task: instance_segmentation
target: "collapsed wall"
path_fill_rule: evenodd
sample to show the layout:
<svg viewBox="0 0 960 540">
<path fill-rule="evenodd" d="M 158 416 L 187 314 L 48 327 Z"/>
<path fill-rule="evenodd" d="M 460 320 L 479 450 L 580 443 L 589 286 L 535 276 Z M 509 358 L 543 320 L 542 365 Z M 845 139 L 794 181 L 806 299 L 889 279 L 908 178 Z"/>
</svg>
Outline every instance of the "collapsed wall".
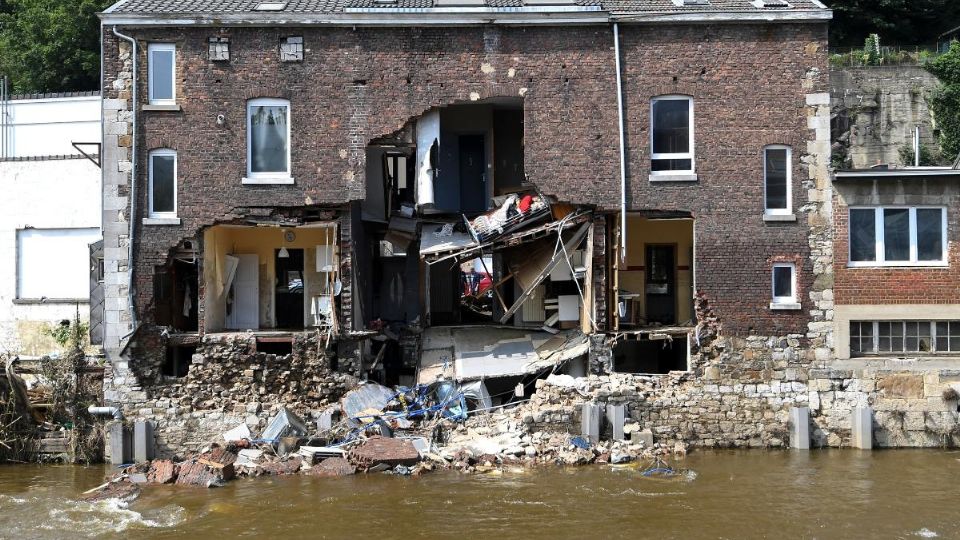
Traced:
<svg viewBox="0 0 960 540">
<path fill-rule="evenodd" d="M 177 378 L 163 374 L 166 344 L 144 339 L 133 345 L 131 353 L 138 359 L 136 363 L 114 362 L 105 380 L 107 401 L 122 403 L 125 417 L 154 421 L 157 428 L 157 451 L 162 456 L 180 455 L 184 452 L 195 451 L 220 438 L 222 433 L 243 423 L 254 433 L 259 433 L 284 406 L 308 421 L 357 384 L 356 372 L 350 372 L 351 362 L 340 362 L 335 346 L 329 349 L 325 334 L 311 331 L 294 334 L 288 354 L 257 352 L 258 342 L 253 333 L 234 333 L 203 336 L 189 360 L 189 369 L 183 377 Z"/>
</svg>

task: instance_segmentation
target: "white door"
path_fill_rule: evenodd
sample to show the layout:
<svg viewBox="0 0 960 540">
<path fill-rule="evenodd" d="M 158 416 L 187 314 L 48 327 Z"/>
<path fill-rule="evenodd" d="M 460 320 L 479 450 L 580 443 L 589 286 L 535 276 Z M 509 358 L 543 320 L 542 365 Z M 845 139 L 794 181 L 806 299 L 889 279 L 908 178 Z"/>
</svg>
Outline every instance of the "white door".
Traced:
<svg viewBox="0 0 960 540">
<path fill-rule="evenodd" d="M 227 319 L 227 328 L 232 329 L 246 330 L 259 328 L 259 260 L 257 254 L 242 254 L 234 256 L 239 260 L 232 284 L 233 294 L 232 310 Z"/>
</svg>

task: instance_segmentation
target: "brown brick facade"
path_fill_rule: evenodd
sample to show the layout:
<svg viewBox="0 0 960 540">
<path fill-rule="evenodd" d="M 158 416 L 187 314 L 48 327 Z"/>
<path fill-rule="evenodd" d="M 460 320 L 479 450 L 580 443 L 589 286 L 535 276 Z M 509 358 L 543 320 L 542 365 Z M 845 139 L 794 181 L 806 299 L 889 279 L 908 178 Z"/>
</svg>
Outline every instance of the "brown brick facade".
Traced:
<svg viewBox="0 0 960 540">
<path fill-rule="evenodd" d="M 707 294 L 726 331 L 738 335 L 804 333 L 812 305 L 807 294 L 814 280 L 808 239 L 810 223 L 801 208 L 808 203 L 809 171 L 803 157 L 813 136 L 807 125 L 806 94 L 827 91 L 826 25 L 730 25 L 675 27 L 627 27 L 623 32 L 624 91 L 626 100 L 630 206 L 632 210 L 673 210 L 691 213 L 695 219 L 696 287 Z M 648 180 L 650 168 L 649 99 L 664 94 L 686 94 L 694 97 L 696 182 L 655 183 Z M 792 195 L 796 222 L 772 223 L 764 222 L 763 147 L 772 144 L 788 144 L 792 149 Z M 804 307 L 799 311 L 770 311 L 771 265 L 782 260 L 797 260 L 798 296 Z"/>
<path fill-rule="evenodd" d="M 893 180 L 881 181 L 875 188 L 873 180 L 853 185 L 838 184 L 838 194 L 834 206 L 835 283 L 834 292 L 837 305 L 928 304 L 960 304 L 960 246 L 957 232 L 960 228 L 960 192 L 943 180 L 906 180 L 904 185 Z M 947 206 L 948 266 L 935 268 L 913 267 L 849 267 L 849 204 L 872 205 L 912 204 Z"/>
<path fill-rule="evenodd" d="M 153 267 L 166 261 L 170 247 L 216 221 L 230 219 L 239 207 L 296 207 L 311 204 L 348 211 L 347 202 L 364 197 L 364 148 L 371 139 L 393 132 L 432 107 L 495 97 L 523 97 L 525 170 L 530 182 L 562 200 L 616 212 L 620 201 L 618 118 L 612 32 L 605 26 L 533 28 L 487 26 L 464 28 L 323 29 L 199 28 L 123 30 L 140 40 L 140 95 L 146 96 L 146 42 L 159 41 L 177 44 L 177 112 L 144 111 L 139 114 L 138 185 L 145 186 L 146 151 L 164 146 L 178 151 L 178 210 L 181 226 L 139 226 L 136 271 L 140 313 L 149 314 Z M 690 212 L 696 220 L 696 280 L 731 334 L 768 334 L 803 333 L 809 320 L 806 294 L 815 279 L 809 261 L 808 219 L 801 209 L 807 203 L 808 173 L 802 160 L 813 134 L 808 128 L 805 95 L 826 92 L 826 24 L 670 25 L 621 27 L 630 211 L 663 210 Z M 258 97 L 282 97 L 291 101 L 293 185 L 252 186 L 240 184 L 246 167 L 245 100 Z M 649 99 L 662 93 L 694 96 L 697 182 L 657 184 L 649 183 Z M 762 147 L 768 144 L 787 144 L 793 147 L 793 205 L 796 223 L 763 222 Z M 800 311 L 770 312 L 770 264 L 783 259 L 798 260 Z M 104 32 L 104 97 L 121 97 L 112 86 L 121 65 L 115 35 Z M 286 35 L 303 35 L 306 53 L 302 63 L 279 63 L 278 42 Z M 230 37 L 230 63 L 209 62 L 206 41 L 217 34 Z M 145 213 L 145 187 L 140 190 L 140 217 Z"/>
</svg>

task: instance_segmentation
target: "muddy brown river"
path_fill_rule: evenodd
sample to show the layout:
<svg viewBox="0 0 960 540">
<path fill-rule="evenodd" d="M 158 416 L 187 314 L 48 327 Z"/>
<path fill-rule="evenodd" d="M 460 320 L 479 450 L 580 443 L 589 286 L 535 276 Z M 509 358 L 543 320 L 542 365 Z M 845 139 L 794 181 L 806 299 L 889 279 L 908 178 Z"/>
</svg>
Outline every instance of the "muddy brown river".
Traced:
<svg viewBox="0 0 960 540">
<path fill-rule="evenodd" d="M 960 538 L 960 451 L 831 451 L 804 452 L 697 452 L 673 465 L 696 470 L 696 478 L 654 479 L 643 477 L 636 467 L 604 466 L 507 470 L 497 474 L 469 475 L 443 472 L 415 478 L 377 474 L 331 479 L 300 477 L 241 479 L 219 489 L 164 486 L 150 488 L 129 507 L 114 501 L 76 503 L 77 494 L 100 483 L 106 467 L 0 465 L 0 537 L 15 539 L 50 538 L 283 538 L 495 538 L 499 540 L 518 538 L 675 538 L 679 539 L 820 538 Z"/>
</svg>

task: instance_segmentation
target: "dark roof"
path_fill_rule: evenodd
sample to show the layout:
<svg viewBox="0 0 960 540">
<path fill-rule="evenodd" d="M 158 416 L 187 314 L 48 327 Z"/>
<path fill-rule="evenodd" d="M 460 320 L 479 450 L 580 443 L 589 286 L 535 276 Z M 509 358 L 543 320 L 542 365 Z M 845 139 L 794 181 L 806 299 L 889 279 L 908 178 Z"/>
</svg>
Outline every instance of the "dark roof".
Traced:
<svg viewBox="0 0 960 540">
<path fill-rule="evenodd" d="M 258 11 L 254 9 L 262 0 L 121 0 L 103 12 L 108 18 L 120 15 L 154 16 L 223 14 L 261 16 L 267 18 L 288 16 L 294 14 L 334 14 L 374 8 L 388 12 L 393 8 L 399 11 L 437 7 L 457 7 L 434 5 L 442 3 L 431 0 L 398 0 L 394 3 L 378 2 L 374 0 L 287 0 L 283 9 L 272 11 Z M 761 15 L 766 13 L 803 12 L 815 11 L 828 12 L 827 8 L 817 0 L 787 0 L 790 7 L 757 7 L 752 0 L 710 0 L 708 5 L 678 5 L 672 0 L 574 0 L 576 6 L 599 6 L 601 10 L 612 13 L 645 15 L 656 14 L 713 14 L 732 13 Z M 542 1 L 508 0 L 483 0 L 485 6 L 492 8 L 506 8 L 523 7 L 550 8 Z"/>
<path fill-rule="evenodd" d="M 15 94 L 8 97 L 8 99 L 12 101 L 17 100 L 32 100 L 45 99 L 64 98 L 87 97 L 100 96 L 100 91 L 75 91 L 73 92 L 39 93 L 27 94 Z"/>
</svg>

